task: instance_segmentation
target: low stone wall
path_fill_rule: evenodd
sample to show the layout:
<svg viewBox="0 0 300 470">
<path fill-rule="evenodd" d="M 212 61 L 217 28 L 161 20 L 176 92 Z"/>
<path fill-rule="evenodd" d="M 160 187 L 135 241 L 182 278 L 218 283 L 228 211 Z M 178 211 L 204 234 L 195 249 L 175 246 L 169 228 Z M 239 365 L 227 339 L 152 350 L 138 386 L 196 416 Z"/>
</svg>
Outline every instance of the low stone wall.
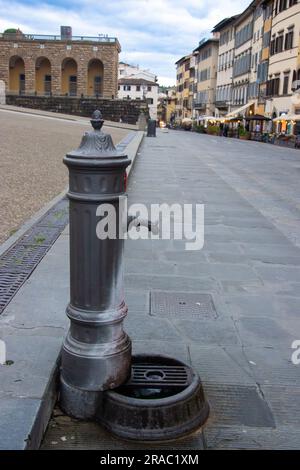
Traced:
<svg viewBox="0 0 300 470">
<path fill-rule="evenodd" d="M 53 97 L 18 95 L 12 95 L 8 94 L 6 97 L 6 104 L 11 105 L 54 112 L 90 117 L 94 110 L 100 109 L 105 120 L 120 122 L 120 121 L 131 124 L 136 124 L 142 111 L 148 118 L 149 114 L 147 102 L 140 100 L 115 100 L 91 98 L 80 98 L 60 96 Z"/>
</svg>

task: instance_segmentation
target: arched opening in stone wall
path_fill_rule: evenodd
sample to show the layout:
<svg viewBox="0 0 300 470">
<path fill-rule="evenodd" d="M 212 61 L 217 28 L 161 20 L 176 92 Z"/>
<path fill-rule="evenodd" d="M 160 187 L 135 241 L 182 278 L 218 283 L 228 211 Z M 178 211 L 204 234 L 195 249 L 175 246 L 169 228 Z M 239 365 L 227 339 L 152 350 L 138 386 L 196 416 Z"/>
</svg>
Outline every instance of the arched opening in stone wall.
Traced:
<svg viewBox="0 0 300 470">
<path fill-rule="evenodd" d="M 49 60 L 45 57 L 41 57 L 36 60 L 35 69 L 36 73 L 35 74 L 35 90 L 38 95 L 51 95 L 51 64 Z"/>
<path fill-rule="evenodd" d="M 12 56 L 9 61 L 9 92 L 24 94 L 25 92 L 25 67 L 24 60 L 19 56 Z"/>
<path fill-rule="evenodd" d="M 63 60 L 62 65 L 62 79 L 61 84 L 62 94 L 68 95 L 71 96 L 76 96 L 77 94 L 77 64 L 75 60 L 71 58 L 67 58 Z"/>
<path fill-rule="evenodd" d="M 90 96 L 102 96 L 103 94 L 103 81 L 104 67 L 102 62 L 98 59 L 91 59 L 88 64 L 88 70 L 87 91 L 87 95 Z"/>
</svg>

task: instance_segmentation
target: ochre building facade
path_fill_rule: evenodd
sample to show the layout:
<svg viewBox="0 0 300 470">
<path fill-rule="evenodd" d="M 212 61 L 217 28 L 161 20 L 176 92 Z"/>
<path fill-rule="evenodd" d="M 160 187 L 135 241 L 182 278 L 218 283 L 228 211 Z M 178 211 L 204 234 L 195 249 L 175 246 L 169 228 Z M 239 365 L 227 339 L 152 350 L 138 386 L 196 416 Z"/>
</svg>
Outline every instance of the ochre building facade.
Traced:
<svg viewBox="0 0 300 470">
<path fill-rule="evenodd" d="M 20 32 L 19 34 L 0 34 L 0 80 L 4 80 L 7 95 L 13 94 L 45 96 L 71 96 L 75 97 L 94 96 L 112 99 L 117 98 L 118 86 L 118 68 L 120 45 L 117 38 L 100 37 L 98 38 L 72 37 L 72 39 L 65 40 L 58 36 L 26 35 Z"/>
</svg>

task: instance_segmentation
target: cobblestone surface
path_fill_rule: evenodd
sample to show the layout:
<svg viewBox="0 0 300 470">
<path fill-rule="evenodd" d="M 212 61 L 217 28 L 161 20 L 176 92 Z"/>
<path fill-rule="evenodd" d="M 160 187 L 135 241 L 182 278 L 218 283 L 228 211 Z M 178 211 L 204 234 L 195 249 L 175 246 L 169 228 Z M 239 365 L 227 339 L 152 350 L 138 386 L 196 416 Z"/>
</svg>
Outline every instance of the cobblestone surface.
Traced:
<svg viewBox="0 0 300 470">
<path fill-rule="evenodd" d="M 82 122 L 73 122 L 54 117 L 35 116 L 21 113 L 0 110 L 0 218 L 1 222 L 0 229 L 0 244 L 10 236 L 22 223 L 63 190 L 67 184 L 67 170 L 62 163 L 63 156 L 69 151 L 78 147 L 82 134 L 90 128 Z M 129 133 L 127 129 L 107 128 L 107 132 L 111 133 L 115 144 L 124 138 Z"/>
</svg>

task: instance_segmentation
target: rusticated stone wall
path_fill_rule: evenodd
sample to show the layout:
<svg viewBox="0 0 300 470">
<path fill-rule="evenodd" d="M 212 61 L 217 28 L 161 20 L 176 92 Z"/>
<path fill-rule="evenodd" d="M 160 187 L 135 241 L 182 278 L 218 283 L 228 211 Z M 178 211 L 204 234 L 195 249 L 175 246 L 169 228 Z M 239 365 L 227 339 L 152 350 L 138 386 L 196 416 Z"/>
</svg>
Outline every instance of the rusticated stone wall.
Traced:
<svg viewBox="0 0 300 470">
<path fill-rule="evenodd" d="M 100 109 L 105 120 L 120 122 L 120 118 L 124 122 L 131 124 L 136 124 L 141 112 L 145 113 L 147 118 L 149 115 L 148 106 L 144 100 L 117 100 L 89 98 L 61 97 L 56 96 L 49 97 L 18 95 L 6 95 L 6 104 L 11 105 L 62 113 L 71 114 L 90 117 L 95 109 Z"/>
<path fill-rule="evenodd" d="M 48 59 L 51 65 L 52 93 L 57 96 L 62 94 L 62 66 L 64 59 L 75 59 L 77 66 L 77 96 L 87 95 L 88 77 L 88 64 L 93 59 L 99 59 L 103 65 L 103 97 L 108 98 L 116 97 L 118 90 L 118 65 L 120 46 L 119 41 L 111 42 L 83 41 L 41 40 L 31 40 L 20 37 L 13 40 L 4 36 L 0 38 L 0 80 L 5 81 L 7 93 L 9 93 L 9 70 L 10 58 L 19 57 L 24 61 L 25 71 L 25 94 L 34 94 L 36 90 L 36 69 L 37 59 L 44 58 Z"/>
</svg>

